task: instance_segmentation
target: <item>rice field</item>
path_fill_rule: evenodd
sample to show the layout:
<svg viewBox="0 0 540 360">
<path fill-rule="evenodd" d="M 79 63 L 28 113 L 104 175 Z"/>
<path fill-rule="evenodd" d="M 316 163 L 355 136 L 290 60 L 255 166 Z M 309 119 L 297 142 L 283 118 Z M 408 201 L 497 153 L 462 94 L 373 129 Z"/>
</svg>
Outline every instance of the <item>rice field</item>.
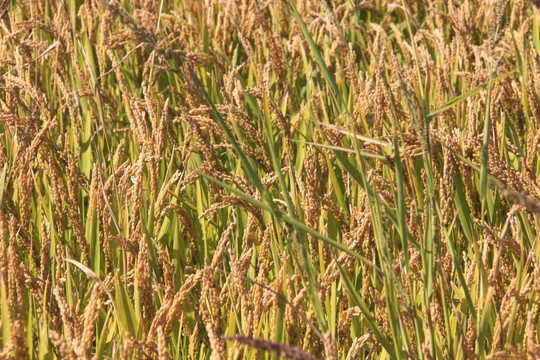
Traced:
<svg viewBox="0 0 540 360">
<path fill-rule="evenodd" d="M 40 0 L 1 0 L 0 5 L 0 359 L 330 359 L 539 359 L 540 279 L 540 0 Z"/>
</svg>

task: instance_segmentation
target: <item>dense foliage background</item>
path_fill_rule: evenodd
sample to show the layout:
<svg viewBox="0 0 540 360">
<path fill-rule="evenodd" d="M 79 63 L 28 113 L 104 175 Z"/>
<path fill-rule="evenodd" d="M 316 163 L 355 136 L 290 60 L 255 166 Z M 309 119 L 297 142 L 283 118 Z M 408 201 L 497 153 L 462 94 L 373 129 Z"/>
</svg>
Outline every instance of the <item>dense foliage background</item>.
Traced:
<svg viewBox="0 0 540 360">
<path fill-rule="evenodd" d="M 540 187 L 540 31 L 535 1 L 513 0 L 282 1 L 278 0 L 42 0 L 2 1 L 0 27 L 0 357 L 18 359 L 158 358 L 163 359 L 329 359 L 540 358 L 537 332 L 540 313 Z"/>
</svg>

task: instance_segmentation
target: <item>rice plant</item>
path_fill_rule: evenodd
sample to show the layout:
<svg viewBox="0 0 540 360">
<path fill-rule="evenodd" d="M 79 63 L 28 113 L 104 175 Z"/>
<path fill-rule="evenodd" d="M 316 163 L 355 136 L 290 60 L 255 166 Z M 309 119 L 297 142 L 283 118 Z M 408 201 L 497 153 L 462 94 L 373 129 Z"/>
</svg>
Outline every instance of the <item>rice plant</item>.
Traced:
<svg viewBox="0 0 540 360">
<path fill-rule="evenodd" d="M 326 0 L 41 0 L 0 1 L 0 359 L 467 359 L 539 359 L 540 294 L 540 3 L 532 0 Z"/>
</svg>

